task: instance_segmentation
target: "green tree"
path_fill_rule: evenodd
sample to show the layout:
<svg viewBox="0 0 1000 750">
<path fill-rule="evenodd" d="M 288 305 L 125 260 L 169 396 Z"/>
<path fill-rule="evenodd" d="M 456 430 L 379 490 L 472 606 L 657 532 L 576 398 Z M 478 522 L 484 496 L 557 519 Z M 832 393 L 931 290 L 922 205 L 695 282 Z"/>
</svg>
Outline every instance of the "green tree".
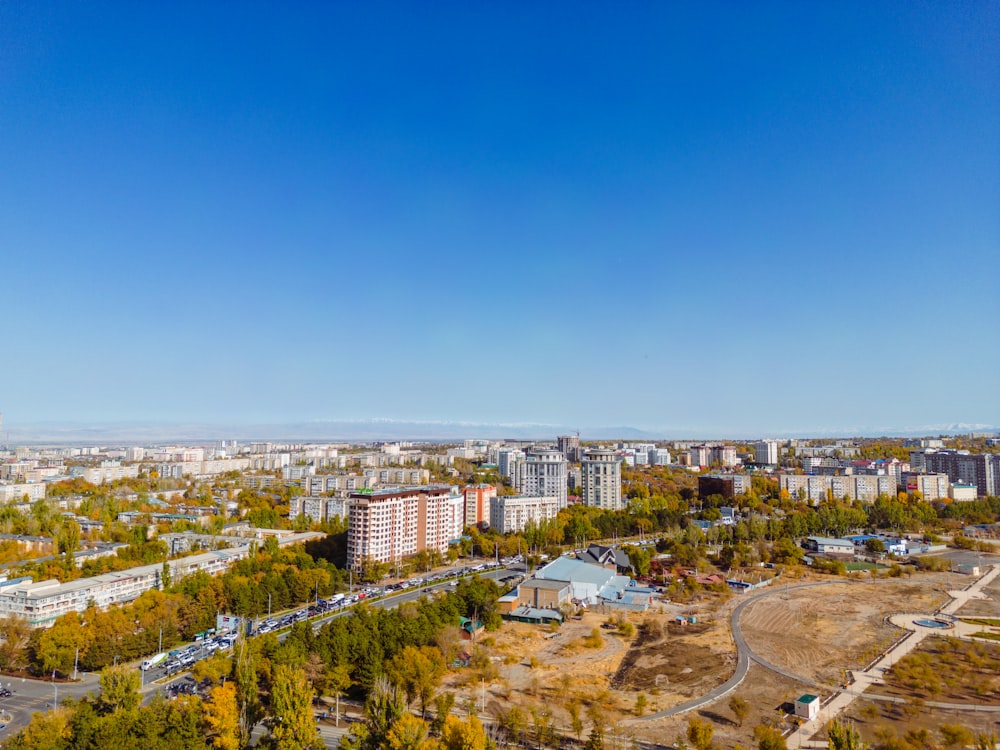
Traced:
<svg viewBox="0 0 1000 750">
<path fill-rule="evenodd" d="M 269 743 L 272 750 L 318 750 L 323 747 L 323 743 L 317 736 L 311 705 L 314 692 L 303 671 L 279 664 L 275 669 L 271 689 L 271 700 L 270 707 L 271 721 Z"/>
<path fill-rule="evenodd" d="M 867 746 L 862 742 L 860 734 L 852 723 L 842 722 L 839 720 L 834 720 L 827 727 L 827 732 L 830 750 L 863 750 Z"/>
<path fill-rule="evenodd" d="M 244 746 L 249 740 L 251 731 L 263 717 L 264 713 L 259 696 L 259 685 L 255 655 L 244 639 L 242 640 L 234 661 L 234 680 L 236 687 L 236 697 L 239 715 L 239 722 L 241 733 L 241 741 Z"/>
</svg>

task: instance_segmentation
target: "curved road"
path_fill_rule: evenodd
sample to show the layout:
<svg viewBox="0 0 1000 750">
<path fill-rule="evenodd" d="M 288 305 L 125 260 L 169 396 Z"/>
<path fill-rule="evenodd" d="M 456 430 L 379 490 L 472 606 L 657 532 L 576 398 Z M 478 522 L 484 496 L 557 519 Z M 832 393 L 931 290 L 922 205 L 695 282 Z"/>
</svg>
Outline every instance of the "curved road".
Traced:
<svg viewBox="0 0 1000 750">
<path fill-rule="evenodd" d="M 743 635 L 739 620 L 745 608 L 759 599 L 781 592 L 789 590 L 848 583 L 855 585 L 865 585 L 864 583 L 847 581 L 822 581 L 785 586 L 778 588 L 772 587 L 751 596 L 737 604 L 730 615 L 730 628 L 737 651 L 737 664 L 735 672 L 731 678 L 703 696 L 651 714 L 628 721 L 645 721 L 678 715 L 701 707 L 722 698 L 733 690 L 745 679 L 752 661 L 776 673 L 809 686 L 816 685 L 813 681 L 791 672 L 756 655 L 747 643 Z M 942 708 L 961 710 L 1000 711 L 1000 706 L 978 706 L 974 707 L 964 704 L 930 702 L 926 705 Z M 871 699 L 898 703 L 900 699 L 878 695 L 868 695 Z M 869 584 L 881 582 L 876 580 L 865 582 Z"/>
<path fill-rule="evenodd" d="M 631 720 L 634 721 L 645 721 L 677 715 L 701 707 L 723 697 L 736 688 L 745 678 L 749 670 L 750 662 L 754 661 L 766 668 L 793 679 L 810 684 L 810 682 L 779 667 L 755 655 L 746 642 L 739 623 L 740 616 L 745 608 L 759 599 L 781 591 L 843 583 L 845 581 L 823 581 L 786 586 L 779 588 L 770 588 L 750 596 L 739 603 L 733 610 L 730 617 L 730 627 L 737 651 L 737 665 L 733 676 L 727 681 L 700 697 L 672 707 Z"/>
</svg>

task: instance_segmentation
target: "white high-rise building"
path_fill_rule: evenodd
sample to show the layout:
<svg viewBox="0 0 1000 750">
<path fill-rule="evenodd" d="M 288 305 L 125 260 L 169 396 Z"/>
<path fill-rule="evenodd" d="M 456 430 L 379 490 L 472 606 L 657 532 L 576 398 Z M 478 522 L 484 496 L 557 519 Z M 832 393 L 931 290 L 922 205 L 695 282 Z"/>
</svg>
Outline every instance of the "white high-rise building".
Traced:
<svg viewBox="0 0 1000 750">
<path fill-rule="evenodd" d="M 755 459 L 756 464 L 777 465 L 779 462 L 779 455 L 778 442 L 773 440 L 762 440 L 754 443 Z"/>
<path fill-rule="evenodd" d="M 621 510 L 624 506 L 622 501 L 621 484 L 621 462 L 613 450 L 600 448 L 587 450 L 581 463 L 582 489 L 582 502 L 587 505 L 612 510 Z"/>
<path fill-rule="evenodd" d="M 551 449 L 541 449 L 528 452 L 524 459 L 517 461 L 516 468 L 515 486 L 522 495 L 539 497 L 544 496 L 553 496 L 557 498 L 560 510 L 567 506 L 567 478 L 568 462 L 561 452 Z"/>
</svg>

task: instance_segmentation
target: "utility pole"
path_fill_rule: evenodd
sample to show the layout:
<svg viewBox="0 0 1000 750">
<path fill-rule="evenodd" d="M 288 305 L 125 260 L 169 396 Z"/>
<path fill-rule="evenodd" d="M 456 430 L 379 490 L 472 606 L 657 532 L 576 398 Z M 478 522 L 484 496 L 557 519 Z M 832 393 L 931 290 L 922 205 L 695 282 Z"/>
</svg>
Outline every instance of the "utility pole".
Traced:
<svg viewBox="0 0 1000 750">
<path fill-rule="evenodd" d="M 268 619 L 270 619 L 271 615 L 271 599 L 272 595 L 270 591 L 268 594 Z"/>
<path fill-rule="evenodd" d="M 74 681 L 77 680 L 78 667 L 79 647 L 76 648 L 74 663 L 74 678 L 73 676 Z"/>
</svg>

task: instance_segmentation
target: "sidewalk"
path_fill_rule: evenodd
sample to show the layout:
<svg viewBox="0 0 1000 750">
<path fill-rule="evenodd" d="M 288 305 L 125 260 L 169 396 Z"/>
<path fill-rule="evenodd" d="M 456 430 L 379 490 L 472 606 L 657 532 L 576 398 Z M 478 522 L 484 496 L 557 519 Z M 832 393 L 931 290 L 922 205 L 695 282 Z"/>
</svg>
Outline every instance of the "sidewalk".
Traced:
<svg viewBox="0 0 1000 750">
<path fill-rule="evenodd" d="M 820 710 L 817 718 L 806 722 L 787 737 L 788 748 L 819 747 L 812 738 L 869 688 L 883 683 L 882 675 L 884 670 L 915 649 L 927 636 L 943 632 L 913 625 L 912 620 L 922 615 L 892 615 L 891 622 L 908 630 L 912 630 L 865 670 L 853 673 L 854 680 L 847 689 L 835 695 Z M 947 592 L 953 600 L 939 610 L 943 614 L 953 615 L 972 598 L 983 598 L 981 590 L 1000 575 L 1000 565 L 992 565 L 991 569 L 964 590 Z M 954 634 L 954 630 L 943 631 Z M 824 740 L 821 747 L 827 747 Z"/>
</svg>

